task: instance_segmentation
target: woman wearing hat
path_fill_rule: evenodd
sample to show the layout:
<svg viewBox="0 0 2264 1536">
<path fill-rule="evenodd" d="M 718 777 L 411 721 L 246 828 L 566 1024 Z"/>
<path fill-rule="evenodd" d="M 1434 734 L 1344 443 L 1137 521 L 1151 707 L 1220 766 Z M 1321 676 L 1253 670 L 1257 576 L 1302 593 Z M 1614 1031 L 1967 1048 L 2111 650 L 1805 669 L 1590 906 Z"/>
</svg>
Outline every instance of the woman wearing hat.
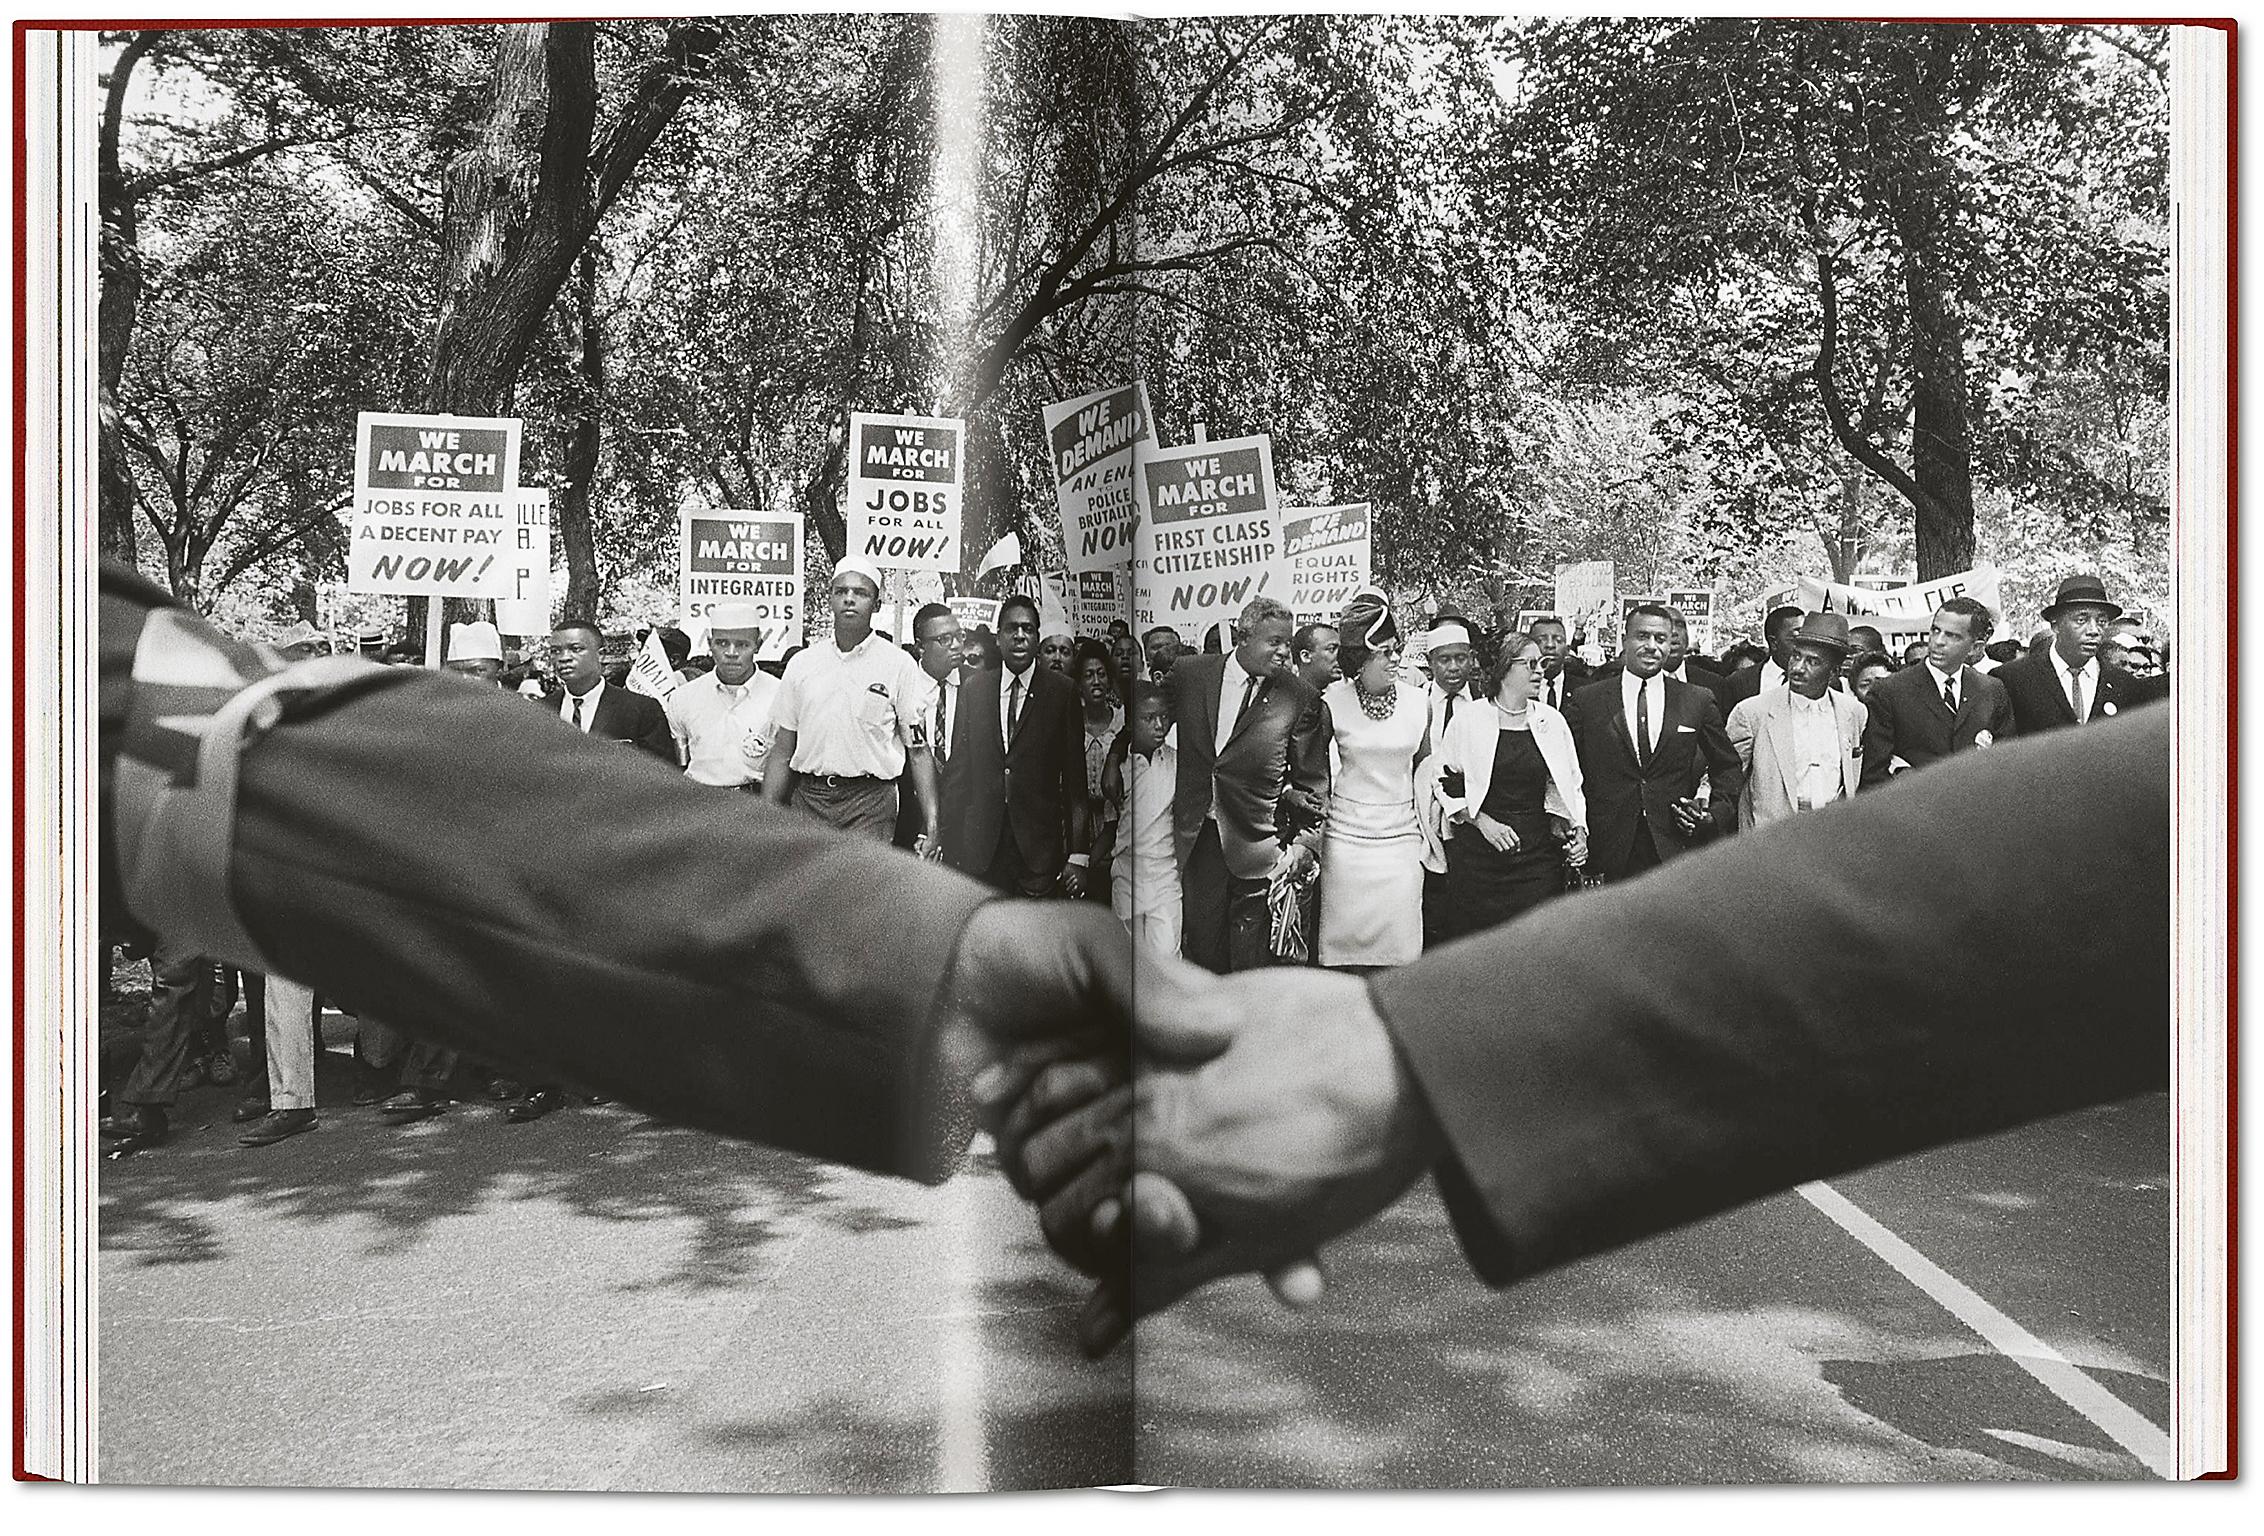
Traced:
<svg viewBox="0 0 2264 1536">
<path fill-rule="evenodd" d="M 1415 768 L 1427 741 L 1428 702 L 1421 690 L 1398 681 L 1400 637 L 1388 607 L 1379 599 L 1363 596 L 1341 616 L 1339 659 L 1344 675 L 1324 692 L 1339 760 L 1330 797 L 1322 851 L 1318 963 L 1332 967 L 1374 968 L 1409 963 L 1422 952 L 1422 838 L 1416 817 Z"/>
<path fill-rule="evenodd" d="M 1566 867 L 1586 864 L 1586 803 L 1574 737 L 1562 714 L 1539 700 L 1544 680 L 1539 643 L 1526 634 L 1506 636 L 1484 676 L 1487 706 L 1460 710 L 1443 731 L 1440 750 L 1425 767 L 1427 833 L 1435 840 L 1434 862 L 1443 854 L 1442 939 L 1478 932 L 1509 920 L 1564 889 Z"/>
</svg>

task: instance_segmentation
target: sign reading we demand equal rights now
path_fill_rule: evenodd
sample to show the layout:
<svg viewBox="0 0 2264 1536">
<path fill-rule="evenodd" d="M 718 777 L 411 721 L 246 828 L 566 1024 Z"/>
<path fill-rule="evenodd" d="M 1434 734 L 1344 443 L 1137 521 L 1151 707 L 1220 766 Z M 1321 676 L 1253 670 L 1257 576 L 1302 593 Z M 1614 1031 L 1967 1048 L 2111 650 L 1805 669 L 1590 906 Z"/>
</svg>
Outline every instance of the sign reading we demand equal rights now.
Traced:
<svg viewBox="0 0 2264 1536">
<path fill-rule="evenodd" d="M 522 431 L 519 419 L 364 412 L 357 417 L 354 506 L 348 556 L 348 588 L 354 592 L 478 598 L 521 598 L 527 579 L 525 563 L 511 557 L 523 547 L 531 552 L 535 531 L 530 525 L 513 529 Z"/>
<path fill-rule="evenodd" d="M 1278 493 L 1274 478 L 1269 437 L 1263 435 L 1139 452 L 1134 479 L 1138 516 L 1134 542 L 1133 601 L 1135 630 L 1166 624 L 1193 642 L 1213 623 L 1234 618 L 1252 597 L 1264 592 L 1279 596 Z"/>
<path fill-rule="evenodd" d="M 716 603 L 736 600 L 754 605 L 761 630 L 760 659 L 776 659 L 802 637 L 804 614 L 803 594 L 804 520 L 802 512 L 686 511 L 680 514 L 680 622 L 686 627 L 709 624 Z"/>
<path fill-rule="evenodd" d="M 959 571 L 965 428 L 962 420 L 851 412 L 849 429 L 851 450 L 846 499 L 847 548 L 885 569 Z"/>
</svg>

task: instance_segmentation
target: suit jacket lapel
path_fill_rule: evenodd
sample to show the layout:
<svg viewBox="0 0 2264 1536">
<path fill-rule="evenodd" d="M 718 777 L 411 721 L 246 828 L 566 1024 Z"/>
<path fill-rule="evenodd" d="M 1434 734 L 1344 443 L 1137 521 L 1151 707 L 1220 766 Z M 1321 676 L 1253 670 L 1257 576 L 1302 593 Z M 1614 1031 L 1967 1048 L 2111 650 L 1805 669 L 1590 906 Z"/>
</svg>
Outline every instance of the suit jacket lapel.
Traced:
<svg viewBox="0 0 2264 1536">
<path fill-rule="evenodd" d="M 1793 764 L 1797 751 L 1797 735 L 1789 701 L 1768 711 L 1765 721 L 1768 737 L 1784 787 L 1786 806 L 1797 807 L 1799 787 Z"/>
<path fill-rule="evenodd" d="M 1611 727 L 1626 753 L 1630 764 L 1634 767 L 1638 778 L 1644 775 L 1645 767 L 1638 752 L 1627 722 L 1627 708 L 1623 693 L 1615 690 L 1612 696 L 1612 706 L 1610 714 Z M 1654 758 L 1656 754 L 1656 743 L 1654 739 Z"/>
<path fill-rule="evenodd" d="M 1226 746 L 1231 747 L 1249 729 L 1255 719 L 1262 711 L 1273 693 L 1273 679 L 1263 677 L 1252 694 L 1247 707 L 1241 710 L 1229 734 Z M 1222 666 L 1222 687 L 1225 674 Z"/>
</svg>

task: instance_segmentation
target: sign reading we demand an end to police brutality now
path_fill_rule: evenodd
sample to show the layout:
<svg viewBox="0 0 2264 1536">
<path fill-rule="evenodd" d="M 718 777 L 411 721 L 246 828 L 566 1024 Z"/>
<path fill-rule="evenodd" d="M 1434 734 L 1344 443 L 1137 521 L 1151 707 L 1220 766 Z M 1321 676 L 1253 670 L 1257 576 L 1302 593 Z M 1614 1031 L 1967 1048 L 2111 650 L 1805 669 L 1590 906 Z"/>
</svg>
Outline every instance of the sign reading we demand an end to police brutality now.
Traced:
<svg viewBox="0 0 2264 1536">
<path fill-rule="evenodd" d="M 848 550 L 866 557 L 883 569 L 959 571 L 965 432 L 962 420 L 850 413 L 850 461 L 845 512 Z"/>
<path fill-rule="evenodd" d="M 775 659 L 803 637 L 803 598 L 804 518 L 801 512 L 686 510 L 680 514 L 680 622 L 686 627 L 709 624 L 716 603 L 736 600 L 754 605 L 761 630 L 758 659 Z"/>
<path fill-rule="evenodd" d="M 354 468 L 355 496 L 348 556 L 348 589 L 360 593 L 514 599 L 521 572 L 511 547 L 522 427 L 518 419 L 366 412 L 358 415 Z"/>
<path fill-rule="evenodd" d="M 1066 568 L 1071 574 L 1120 568 L 1131 562 L 1135 511 L 1133 480 L 1136 449 L 1151 440 L 1150 419 L 1144 385 L 1138 382 L 1045 407 L 1043 413 L 1062 524 Z"/>
<path fill-rule="evenodd" d="M 1138 631 L 1165 624 L 1196 644 L 1211 623 L 1236 618 L 1250 599 L 1264 592 L 1278 597 L 1278 496 L 1271 459 L 1270 438 L 1263 435 L 1139 452 L 1135 476 L 1137 511 L 1133 587 L 1134 624 Z"/>
</svg>

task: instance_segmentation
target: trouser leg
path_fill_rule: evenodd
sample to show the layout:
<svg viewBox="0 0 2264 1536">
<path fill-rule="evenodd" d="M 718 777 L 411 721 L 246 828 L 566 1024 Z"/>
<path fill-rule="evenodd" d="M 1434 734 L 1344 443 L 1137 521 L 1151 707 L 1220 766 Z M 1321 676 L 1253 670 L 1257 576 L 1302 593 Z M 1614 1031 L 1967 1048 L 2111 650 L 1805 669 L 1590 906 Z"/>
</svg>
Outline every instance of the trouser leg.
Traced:
<svg viewBox="0 0 2264 1536">
<path fill-rule="evenodd" d="M 277 975 L 267 978 L 265 1039 L 268 1063 L 269 1100 L 272 1110 L 311 1109 L 315 1104 L 315 997 L 312 989 Z"/>
<path fill-rule="evenodd" d="M 119 1097 L 127 1104 L 167 1107 L 176 1100 L 191 1052 L 206 1026 L 212 973 L 208 959 L 161 938 L 151 957 L 151 1005 L 141 1054 Z"/>
</svg>

